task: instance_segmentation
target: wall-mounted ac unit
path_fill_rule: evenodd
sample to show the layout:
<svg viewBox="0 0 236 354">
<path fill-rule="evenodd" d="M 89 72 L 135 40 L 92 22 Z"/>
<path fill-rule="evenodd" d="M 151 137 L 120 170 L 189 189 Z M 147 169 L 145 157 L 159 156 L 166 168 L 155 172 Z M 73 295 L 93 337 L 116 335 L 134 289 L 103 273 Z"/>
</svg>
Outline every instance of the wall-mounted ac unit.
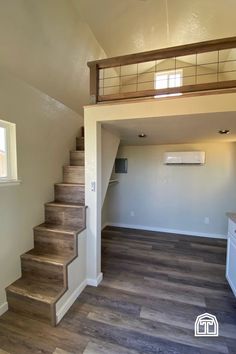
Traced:
<svg viewBox="0 0 236 354">
<path fill-rule="evenodd" d="M 201 151 L 189 151 L 185 152 L 166 152 L 164 156 L 164 163 L 169 165 L 176 164 L 174 165 L 185 164 L 204 164 L 205 162 L 205 152 Z"/>
</svg>

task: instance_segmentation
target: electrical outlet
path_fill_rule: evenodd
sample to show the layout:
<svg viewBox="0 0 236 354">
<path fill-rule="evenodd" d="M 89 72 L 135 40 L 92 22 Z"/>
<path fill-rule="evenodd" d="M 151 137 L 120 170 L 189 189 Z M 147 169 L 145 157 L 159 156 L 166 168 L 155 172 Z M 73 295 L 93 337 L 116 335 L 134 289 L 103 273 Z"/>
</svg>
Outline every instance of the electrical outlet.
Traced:
<svg viewBox="0 0 236 354">
<path fill-rule="evenodd" d="M 130 216 L 134 217 L 135 216 L 135 212 L 133 211 L 131 211 L 130 214 Z"/>
<path fill-rule="evenodd" d="M 210 221 L 209 217 L 206 217 L 204 218 L 204 222 L 207 226 L 210 222 Z"/>
</svg>

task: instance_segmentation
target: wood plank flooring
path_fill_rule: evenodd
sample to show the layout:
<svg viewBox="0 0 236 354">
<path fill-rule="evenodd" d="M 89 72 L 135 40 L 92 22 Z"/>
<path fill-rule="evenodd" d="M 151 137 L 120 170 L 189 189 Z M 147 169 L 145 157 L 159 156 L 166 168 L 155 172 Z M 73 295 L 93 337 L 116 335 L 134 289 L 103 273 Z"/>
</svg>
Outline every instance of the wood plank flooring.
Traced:
<svg viewBox="0 0 236 354">
<path fill-rule="evenodd" d="M 1 350 L 11 354 L 45 353 L 66 354 L 184 354 L 212 354 L 223 353 L 236 354 L 236 301 L 225 279 L 226 241 L 145 231 L 108 227 L 103 231 L 102 246 L 102 270 L 104 274 L 104 280 L 98 288 L 87 287 L 57 328 L 54 328 L 39 321 L 22 316 L 9 311 L 0 318 L 0 346 Z M 216 315 L 219 322 L 220 337 L 195 338 L 193 330 L 196 316 L 206 312 Z"/>
</svg>

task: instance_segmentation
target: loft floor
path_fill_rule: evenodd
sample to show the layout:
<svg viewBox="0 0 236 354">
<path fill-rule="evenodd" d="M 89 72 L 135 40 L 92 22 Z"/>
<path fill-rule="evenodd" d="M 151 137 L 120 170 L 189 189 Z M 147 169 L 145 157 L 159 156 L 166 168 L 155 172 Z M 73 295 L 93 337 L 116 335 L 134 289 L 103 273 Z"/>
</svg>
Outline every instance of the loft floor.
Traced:
<svg viewBox="0 0 236 354">
<path fill-rule="evenodd" d="M 104 354 L 147 354 L 151 353 L 174 354 L 199 354 L 236 353 L 236 300 L 228 286 L 224 276 L 225 272 L 226 241 L 220 240 L 108 227 L 103 231 L 102 248 L 102 269 L 104 273 L 104 280 L 98 288 L 88 287 L 72 307 L 58 327 L 54 328 L 38 321 L 9 312 L 0 318 L 0 348 L 9 353 L 16 354 L 50 353 L 63 354 L 67 353 Z M 195 338 L 193 332 L 195 317 L 206 312 L 216 315 L 219 322 L 220 337 Z"/>
</svg>

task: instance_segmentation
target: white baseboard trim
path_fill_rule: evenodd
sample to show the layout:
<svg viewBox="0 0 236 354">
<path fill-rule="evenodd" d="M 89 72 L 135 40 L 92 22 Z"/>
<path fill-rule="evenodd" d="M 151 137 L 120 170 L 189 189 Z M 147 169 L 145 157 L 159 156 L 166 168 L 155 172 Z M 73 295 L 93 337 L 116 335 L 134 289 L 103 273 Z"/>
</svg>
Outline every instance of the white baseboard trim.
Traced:
<svg viewBox="0 0 236 354">
<path fill-rule="evenodd" d="M 56 315 L 56 323 L 58 324 L 70 308 L 82 292 L 85 288 L 88 285 L 97 287 L 99 285 L 103 278 L 103 273 L 100 273 L 98 277 L 95 279 L 85 279 L 73 292 L 58 311 Z"/>
<path fill-rule="evenodd" d="M 87 279 L 87 285 L 93 286 L 97 287 L 101 282 L 103 278 L 103 273 L 100 273 L 96 279 L 91 279 L 93 278 Z"/>
<path fill-rule="evenodd" d="M 228 275 L 226 275 L 227 280 L 235 297 L 236 297 L 236 290 L 235 286 L 232 282 Z"/>
<path fill-rule="evenodd" d="M 1 305 L 0 306 L 0 316 L 4 314 L 6 311 L 7 313 L 8 308 L 8 304 L 9 303 L 5 302 Z"/>
<path fill-rule="evenodd" d="M 56 323 L 58 324 L 70 308 L 78 297 L 80 295 L 87 285 L 87 279 L 85 279 L 74 291 L 70 296 L 59 310 L 56 315 Z"/>
<path fill-rule="evenodd" d="M 106 226 L 110 226 L 127 228 L 144 230 L 158 232 L 170 233 L 177 234 L 193 236 L 200 237 L 204 237 L 220 239 L 227 239 L 227 235 L 219 234 L 206 233 L 190 231 L 180 230 L 164 228 L 156 227 L 152 227 L 140 225 L 134 225 L 130 224 L 118 223 L 108 222 Z"/>
</svg>

